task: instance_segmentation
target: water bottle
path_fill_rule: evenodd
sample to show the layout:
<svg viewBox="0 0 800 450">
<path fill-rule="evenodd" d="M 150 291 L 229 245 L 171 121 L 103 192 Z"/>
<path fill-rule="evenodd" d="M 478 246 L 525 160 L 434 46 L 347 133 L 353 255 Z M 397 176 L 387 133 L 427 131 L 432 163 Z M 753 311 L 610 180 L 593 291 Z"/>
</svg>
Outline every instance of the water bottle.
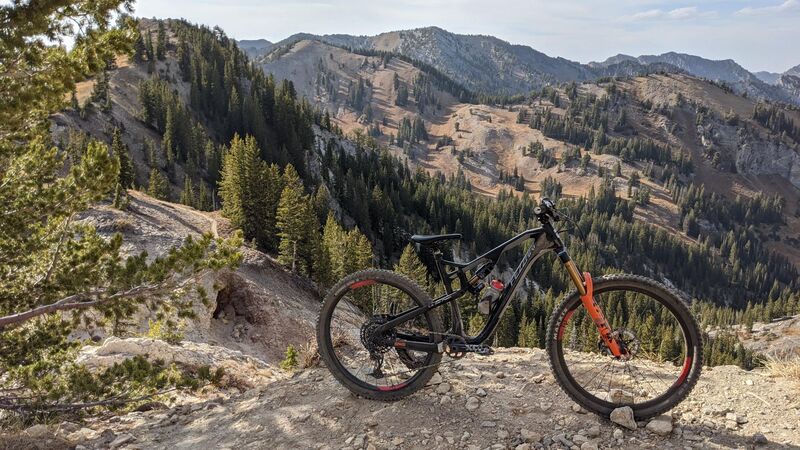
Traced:
<svg viewBox="0 0 800 450">
<path fill-rule="evenodd" d="M 484 292 L 482 297 L 478 304 L 478 309 L 481 314 L 488 315 L 490 312 L 494 303 L 498 300 L 504 288 L 504 283 L 494 278 L 489 284 L 489 288 Z"/>
</svg>

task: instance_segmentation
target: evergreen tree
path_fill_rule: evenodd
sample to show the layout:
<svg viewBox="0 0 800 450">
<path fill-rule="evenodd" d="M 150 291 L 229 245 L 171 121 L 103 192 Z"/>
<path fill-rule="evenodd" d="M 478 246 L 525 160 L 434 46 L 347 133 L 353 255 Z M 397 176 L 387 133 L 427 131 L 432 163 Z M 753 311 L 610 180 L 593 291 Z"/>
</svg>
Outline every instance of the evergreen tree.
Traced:
<svg viewBox="0 0 800 450">
<path fill-rule="evenodd" d="M 189 176 L 185 174 L 184 179 L 184 185 L 181 194 L 180 202 L 185 205 L 193 207 L 197 207 L 197 201 L 195 196 L 193 184 Z"/>
<path fill-rule="evenodd" d="M 419 258 L 416 252 L 411 244 L 408 244 L 404 249 L 397 264 L 395 266 L 393 270 L 407 276 L 425 290 L 430 290 L 430 287 L 428 283 L 428 273 L 426 268 Z"/>
<path fill-rule="evenodd" d="M 515 316 L 513 308 L 509 306 L 502 315 L 495 331 L 494 341 L 494 345 L 500 347 L 513 347 L 517 342 L 517 328 Z"/>
<path fill-rule="evenodd" d="M 162 200 L 168 200 L 170 195 L 169 183 L 165 176 L 157 169 L 153 168 L 150 173 L 147 194 L 153 197 Z"/>
<path fill-rule="evenodd" d="M 132 187 L 135 180 L 135 174 L 128 147 L 122 142 L 121 133 L 119 128 L 115 128 L 112 136 L 111 149 L 112 154 L 119 160 L 118 184 L 124 189 Z"/>
<path fill-rule="evenodd" d="M 117 55 L 131 52 L 130 20 L 120 14 L 131 5 L 125 1 L 6 1 L 0 7 L 3 37 L 0 41 L 0 177 L 0 359 L 0 390 L 14 392 L 13 411 L 20 416 L 11 420 L 25 421 L 54 417 L 53 411 L 73 410 L 76 403 L 95 403 L 98 411 L 140 395 L 155 394 L 158 389 L 179 383 L 173 373 L 168 374 L 142 358 L 121 363 L 114 370 L 95 374 L 76 362 L 74 350 L 82 345 L 78 326 L 94 329 L 108 328 L 120 333 L 145 300 L 156 315 L 166 309 L 189 314 L 173 297 L 179 287 L 184 287 L 203 270 L 236 266 L 236 240 L 217 242 L 217 250 L 211 250 L 211 237 L 188 238 L 182 246 L 150 260 L 143 255 L 125 256 L 121 235 L 105 238 L 89 222 L 72 220 L 113 190 L 121 193 L 119 159 L 103 142 L 87 139 L 80 144 L 78 159 L 50 144 L 50 116 L 58 112 L 76 83 L 103 69 Z M 71 41 L 71 46 L 57 44 Z"/>
<path fill-rule="evenodd" d="M 157 60 L 164 60 L 166 55 L 166 40 L 167 42 L 165 27 L 163 21 L 159 21 L 158 24 L 157 36 L 155 52 Z"/>
<path fill-rule="evenodd" d="M 229 218 L 234 226 L 241 229 L 247 239 L 255 239 L 260 246 L 272 250 L 277 248 L 276 212 L 283 185 L 277 165 L 267 165 L 259 156 L 261 152 L 254 138 L 248 135 L 244 140 L 236 134 L 230 143 L 230 147 L 225 153 L 220 176 L 219 187 L 223 215 Z"/>
<path fill-rule="evenodd" d="M 307 234 L 307 223 L 311 214 L 309 198 L 304 194 L 302 184 L 297 173 L 292 165 L 287 165 L 283 177 L 284 187 L 280 197 L 276 215 L 278 232 L 280 238 L 278 262 L 290 268 L 291 272 L 305 272 L 305 267 L 297 267 L 301 264 L 303 242 Z"/>
<path fill-rule="evenodd" d="M 521 347 L 536 348 L 539 346 L 538 332 L 536 326 L 536 321 L 528 319 L 527 312 L 524 310 L 519 323 L 517 346 Z"/>
</svg>

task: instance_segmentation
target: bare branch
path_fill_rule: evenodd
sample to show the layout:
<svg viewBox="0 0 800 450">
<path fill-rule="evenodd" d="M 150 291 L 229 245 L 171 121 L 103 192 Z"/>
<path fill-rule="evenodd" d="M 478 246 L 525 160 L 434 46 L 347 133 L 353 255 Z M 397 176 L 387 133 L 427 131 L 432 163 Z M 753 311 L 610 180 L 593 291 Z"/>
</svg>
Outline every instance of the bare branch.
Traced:
<svg viewBox="0 0 800 450">
<path fill-rule="evenodd" d="M 104 290 L 79 293 L 65 297 L 53 303 L 41 306 L 16 314 L 0 317 L 0 331 L 3 331 L 6 327 L 24 322 L 37 317 L 55 312 L 89 308 L 98 306 L 118 300 L 148 294 L 153 295 L 162 294 L 184 285 L 190 281 L 197 278 L 202 271 L 179 281 L 172 279 L 156 284 L 148 284 L 137 286 L 126 291 L 120 292 L 106 296 L 108 292 Z M 91 298 L 95 300 L 84 301 Z"/>
</svg>

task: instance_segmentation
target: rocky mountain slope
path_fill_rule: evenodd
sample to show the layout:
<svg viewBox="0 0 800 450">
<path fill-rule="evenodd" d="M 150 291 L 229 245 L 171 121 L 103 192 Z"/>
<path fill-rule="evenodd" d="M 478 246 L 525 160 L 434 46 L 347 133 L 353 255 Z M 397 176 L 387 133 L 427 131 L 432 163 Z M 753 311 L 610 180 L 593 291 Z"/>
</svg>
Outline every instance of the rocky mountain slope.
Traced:
<svg viewBox="0 0 800 450">
<path fill-rule="evenodd" d="M 453 34 L 436 26 L 416 29 L 383 33 L 375 36 L 327 35 L 320 36 L 306 33 L 298 33 L 261 52 L 260 61 L 267 62 L 279 57 L 296 43 L 303 40 L 314 40 L 362 52 L 386 52 L 400 55 L 433 67 L 472 91 L 492 95 L 506 95 L 523 94 L 543 86 L 571 81 L 583 81 L 609 76 L 627 76 L 655 71 L 677 71 L 678 69 L 667 64 L 654 64 L 650 68 L 636 62 L 627 61 L 600 67 L 592 67 L 560 57 L 551 57 L 528 46 L 511 44 L 492 36 Z"/>
<path fill-rule="evenodd" d="M 131 413 L 112 420 L 100 419 L 81 425 L 66 423 L 51 427 L 36 426 L 5 443 L 48 442 L 50 448 L 66 448 L 177 449 L 260 448 L 307 448 L 390 449 L 425 448 L 460 449 L 605 448 L 795 448 L 800 445 L 797 420 L 800 415 L 796 382 L 759 372 L 745 372 L 729 365 L 706 370 L 690 397 L 668 414 L 646 422 L 629 424 L 635 431 L 583 411 L 562 393 L 549 373 L 544 350 L 503 349 L 490 358 L 469 357 L 456 363 L 447 359 L 429 387 L 408 398 L 394 403 L 383 403 L 356 398 L 334 381 L 325 368 L 314 368 L 276 381 L 266 382 L 234 396 L 211 393 L 191 404 Z"/>
<path fill-rule="evenodd" d="M 262 54 L 269 51 L 274 47 L 273 43 L 265 39 L 256 39 L 254 40 L 241 40 L 237 41 L 240 48 L 247 54 L 251 56 Z"/>
<path fill-rule="evenodd" d="M 556 89 L 559 106 L 553 105 L 553 98 L 536 98 L 505 107 L 464 103 L 436 82 L 423 83 L 422 79 L 432 77 L 425 70 L 399 58 L 361 55 L 314 39 L 305 39 L 296 42 L 271 59 L 263 60 L 262 68 L 276 77 L 291 79 L 299 93 L 329 111 L 334 122 L 346 132 L 366 134 L 379 128 L 380 133 L 374 136 L 381 144 L 388 144 L 399 134 L 402 120 L 419 116 L 426 124 L 428 140 L 405 147 L 390 146 L 396 154 L 408 156 L 410 164 L 453 176 L 463 171 L 476 191 L 491 195 L 510 187 L 500 179 L 502 175 L 516 172 L 523 177 L 525 190 L 534 194 L 540 192 L 542 182 L 550 177 L 562 184 L 564 194 L 570 196 L 584 195 L 601 182 L 600 171 L 610 172 L 618 162 L 623 175 L 614 179 L 620 189 L 625 189 L 628 175 L 644 171 L 646 164 L 610 154 L 592 154 L 586 168 L 576 164 L 545 164 L 525 154 L 530 143 L 539 142 L 557 158 L 579 147 L 528 125 L 527 121 L 533 113 L 553 112 L 564 117 L 573 102 L 563 87 Z M 800 153 L 796 142 L 773 138 L 775 134 L 750 118 L 756 102 L 694 77 L 683 74 L 654 74 L 644 77 L 625 78 L 616 82 L 586 83 L 577 86 L 578 95 L 608 99 L 611 88 L 618 90 L 608 112 L 610 124 L 624 114 L 629 128 L 617 132 L 609 129 L 609 135 L 621 138 L 647 138 L 692 157 L 694 171 L 686 179 L 733 200 L 737 195 L 752 196 L 759 192 L 769 195 L 778 194 L 785 199 L 787 223 L 781 234 L 789 237 L 800 232 L 800 222 L 795 216 L 800 198 Z M 642 218 L 680 233 L 680 214 L 665 185 L 644 180 L 644 184 L 653 193 L 650 204 L 638 207 Z M 784 241 L 774 247 L 796 261 L 800 261 L 798 244 Z M 364 83 L 363 106 L 355 107 L 349 95 L 358 83 Z M 399 105 L 396 98 L 402 85 L 410 92 L 407 104 Z M 724 118 L 732 112 L 740 119 L 737 126 L 726 123 Z M 430 92 L 424 105 L 415 97 L 416 90 Z M 789 118 L 800 124 L 800 114 L 787 110 Z M 744 125 L 755 131 L 751 133 L 738 132 Z M 705 122 L 698 127 L 698 117 Z"/>
<path fill-rule="evenodd" d="M 789 103 L 799 103 L 800 99 L 772 83 L 764 80 L 758 75 L 748 71 L 731 59 L 723 60 L 712 60 L 693 55 L 673 52 L 669 52 L 659 55 L 643 55 L 636 57 L 621 54 L 611 57 L 601 63 L 588 63 L 592 67 L 607 67 L 624 61 L 631 62 L 637 62 L 644 65 L 659 64 L 668 64 L 694 76 L 728 84 L 738 93 L 744 93 L 754 98 L 762 98 Z M 766 79 L 771 79 L 770 75 L 766 75 Z"/>
<path fill-rule="evenodd" d="M 319 298 L 315 285 L 306 279 L 289 274 L 268 255 L 249 248 L 243 248 L 244 263 L 235 271 L 207 275 L 202 281 L 211 302 L 206 305 L 198 301 L 193 306 L 197 318 L 187 323 L 182 333 L 187 340 L 242 352 L 270 364 L 280 361 L 289 343 L 299 348 L 309 341 L 318 312 Z M 204 213 L 182 205 L 160 201 L 141 193 L 129 191 L 130 203 L 125 212 L 103 204 L 86 212 L 82 220 L 95 226 L 100 235 L 109 237 L 115 233 L 122 233 L 125 250 L 129 255 L 145 251 L 152 257 L 165 253 L 169 248 L 180 245 L 186 236 L 210 233 L 225 236 L 232 231 L 228 221 L 217 213 Z M 138 316 L 138 326 L 130 331 L 130 337 L 147 331 L 149 315 L 143 310 Z M 83 329 L 82 335 L 101 339 L 106 337 L 105 331 L 98 329 Z"/>
<path fill-rule="evenodd" d="M 800 98 L 792 91 L 777 83 L 766 82 L 731 60 L 714 61 L 697 56 L 673 52 L 635 57 L 621 54 L 611 57 L 604 61 L 584 64 L 558 57 L 549 56 L 528 46 L 512 44 L 492 36 L 455 34 L 437 27 L 426 27 L 416 29 L 387 32 L 372 36 L 357 36 L 338 34 L 320 36 L 304 33 L 293 35 L 274 45 L 252 53 L 251 57 L 261 54 L 264 61 L 283 53 L 286 48 L 301 40 L 313 39 L 339 46 L 364 51 L 378 51 L 395 53 L 430 65 L 464 86 L 476 92 L 491 94 L 524 94 L 541 86 L 573 81 L 586 81 L 604 77 L 641 75 L 660 71 L 673 72 L 685 72 L 695 76 L 728 84 L 740 93 L 746 93 L 754 98 L 800 104 Z M 242 41 L 242 47 L 249 47 L 249 41 Z"/>
</svg>

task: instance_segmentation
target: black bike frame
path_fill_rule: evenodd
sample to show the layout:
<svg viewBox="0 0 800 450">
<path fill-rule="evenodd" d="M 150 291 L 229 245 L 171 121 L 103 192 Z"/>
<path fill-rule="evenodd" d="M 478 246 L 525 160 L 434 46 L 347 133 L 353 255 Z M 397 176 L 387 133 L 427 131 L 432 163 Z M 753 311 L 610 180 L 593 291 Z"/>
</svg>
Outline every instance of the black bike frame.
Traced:
<svg viewBox="0 0 800 450">
<path fill-rule="evenodd" d="M 446 293 L 425 306 L 419 306 L 400 313 L 379 326 L 375 332 L 386 332 L 433 309 L 450 303 L 475 290 L 466 273 L 477 269 L 482 265 L 488 263 L 494 267 L 504 252 L 530 241 L 534 242 L 524 255 L 495 305 L 490 311 L 487 322 L 477 336 L 466 336 L 463 330 L 463 324 L 457 304 L 452 305 L 454 314 L 453 333 L 463 337 L 468 345 L 480 344 L 487 340 L 495 330 L 502 314 L 510 302 L 521 280 L 525 278 L 535 262 L 548 251 L 554 251 L 567 269 L 579 292 L 584 293 L 583 280 L 567 252 L 562 240 L 548 220 L 542 227 L 525 231 L 471 261 L 465 263 L 443 260 L 440 253 L 435 253 L 436 265 L 446 289 Z M 395 347 L 430 352 L 443 352 L 443 346 L 438 338 L 435 344 L 416 337 L 399 333 Z M 457 279 L 461 282 L 458 291 L 452 291 L 452 282 Z M 448 267 L 455 269 L 448 271 Z"/>
</svg>

